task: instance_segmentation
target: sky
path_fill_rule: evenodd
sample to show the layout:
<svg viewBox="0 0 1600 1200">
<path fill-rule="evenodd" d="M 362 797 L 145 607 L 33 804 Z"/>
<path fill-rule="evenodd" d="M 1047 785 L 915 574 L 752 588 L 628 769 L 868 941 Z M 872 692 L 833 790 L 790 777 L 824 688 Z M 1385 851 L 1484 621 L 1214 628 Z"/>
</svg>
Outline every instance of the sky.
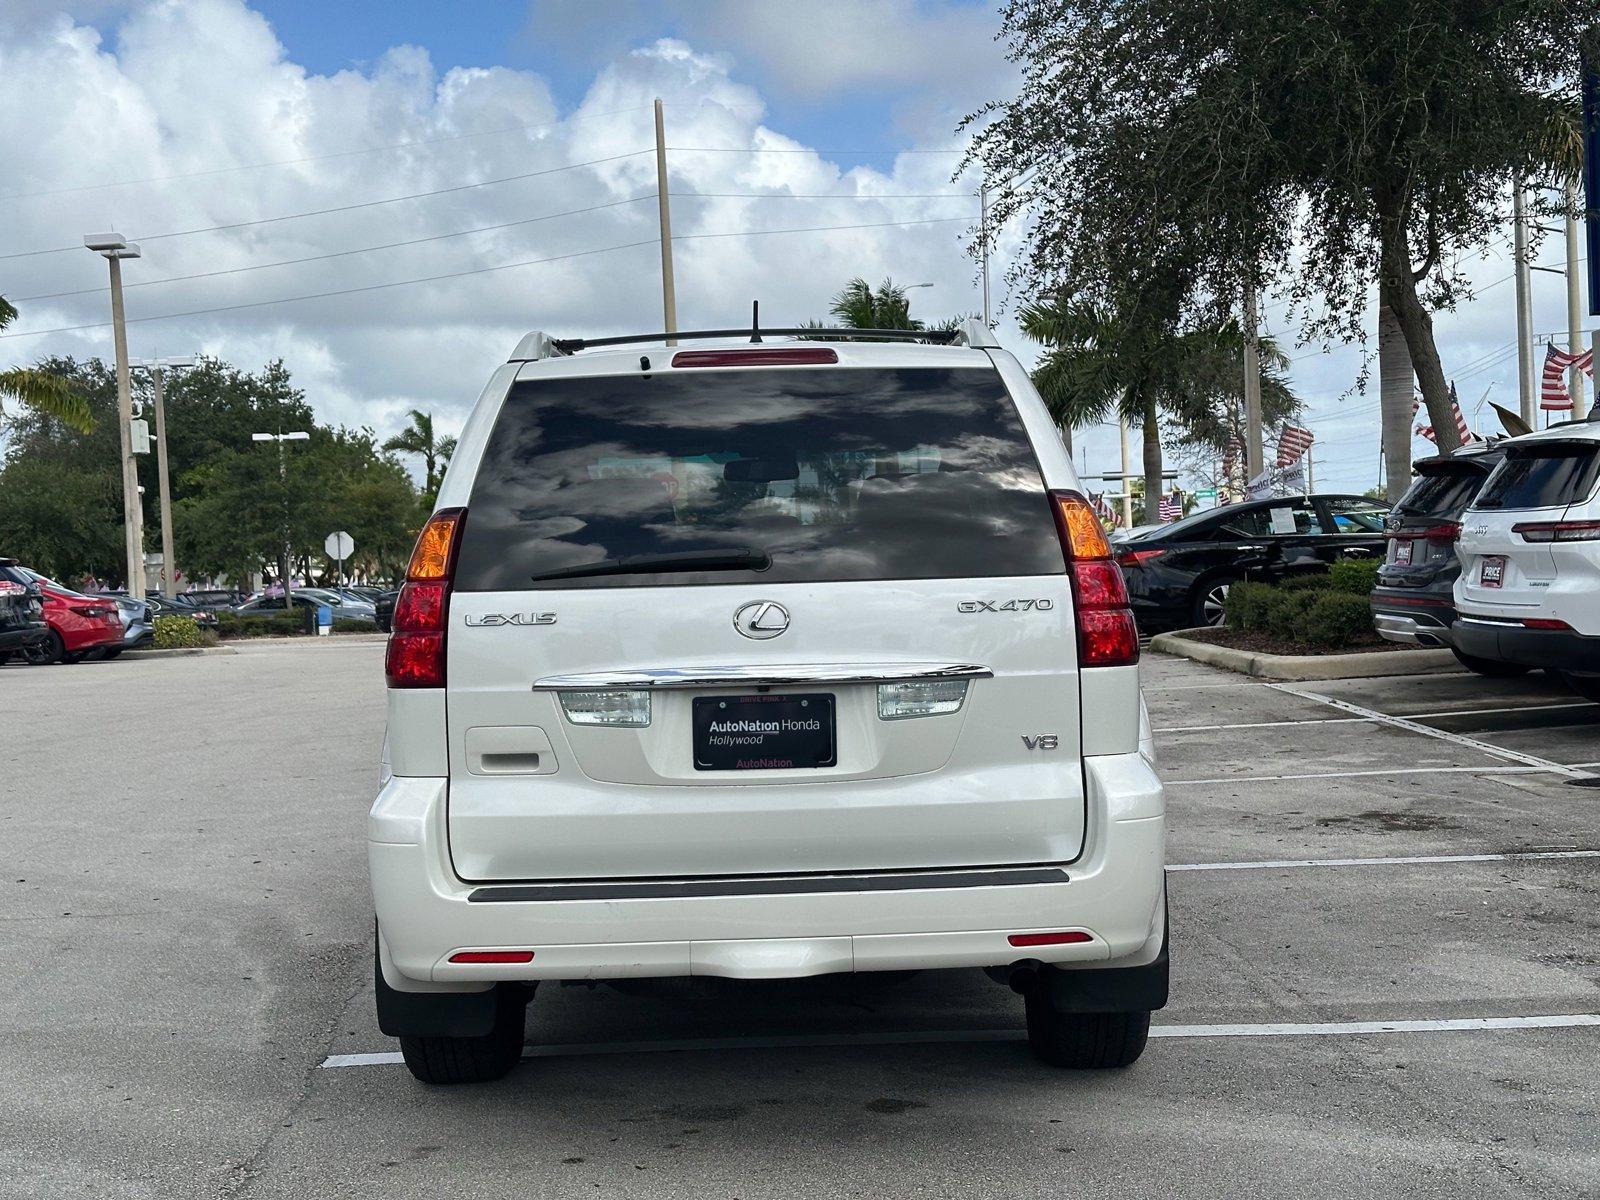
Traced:
<svg viewBox="0 0 1600 1200">
<path fill-rule="evenodd" d="M 976 219 L 975 178 L 958 178 L 961 116 L 1011 94 L 1018 76 L 1004 56 L 995 4 L 947 0 L 808 0 L 801 20 L 793 0 L 385 0 L 76 0 L 6 0 L 0 7 L 0 76 L 20 102 L 0 107 L 0 290 L 23 314 L 0 341 L 0 368 L 54 354 L 111 358 L 104 262 L 79 247 L 84 233 L 115 230 L 142 244 L 143 258 L 126 264 L 130 350 L 137 357 L 205 352 L 250 369 L 282 357 L 322 419 L 392 433 L 412 407 L 432 411 L 443 430 L 460 426 L 488 375 L 529 328 L 590 336 L 661 328 L 650 102 L 665 100 L 680 326 L 739 325 L 756 298 L 769 325 L 825 316 L 829 297 L 854 275 L 913 284 L 913 313 L 933 319 L 980 309 L 976 269 L 965 249 Z M 1351 393 L 1364 357 L 1360 347 L 1297 346 L 1284 303 L 1266 296 L 1263 322 L 1293 357 L 1291 384 L 1306 398 L 1319 491 L 1362 491 L 1378 482 L 1377 395 Z M 1437 321 L 1442 354 L 1470 417 L 1483 393 L 1515 408 L 1514 311 L 1508 239 L 1467 264 L 1479 297 Z M 1535 329 L 1565 328 L 1564 282 L 1556 274 L 1534 274 Z M 1086 475 L 1119 468 L 1115 429 L 1082 430 L 1075 442 Z M 1016 296 L 996 284 L 997 334 L 1027 363 L 1037 352 L 1015 329 Z M 997 282 L 1021 241 L 1011 229 L 992 268 Z M 1546 265 L 1563 265 L 1559 235 L 1540 247 Z"/>
</svg>

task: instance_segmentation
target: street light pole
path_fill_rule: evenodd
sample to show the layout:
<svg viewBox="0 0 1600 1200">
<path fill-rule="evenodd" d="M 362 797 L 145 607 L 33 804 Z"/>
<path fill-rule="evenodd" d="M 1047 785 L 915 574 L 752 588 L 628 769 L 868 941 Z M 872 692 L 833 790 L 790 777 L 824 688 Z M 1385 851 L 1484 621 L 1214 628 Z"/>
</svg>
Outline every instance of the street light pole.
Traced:
<svg viewBox="0 0 1600 1200">
<path fill-rule="evenodd" d="M 162 552 L 162 564 L 160 576 L 162 594 L 170 596 L 175 592 L 177 575 L 174 551 L 167 445 L 164 409 L 164 378 L 166 369 L 179 370 L 194 366 L 193 357 L 174 357 L 162 359 L 144 360 L 134 365 L 142 367 L 149 375 L 153 385 L 156 433 Z"/>
<path fill-rule="evenodd" d="M 305 431 L 282 433 L 252 433 L 252 442 L 276 441 L 278 445 L 280 480 L 284 501 L 283 549 L 280 564 L 280 581 L 284 590 L 284 609 L 292 613 L 292 602 L 289 575 L 291 551 L 288 515 L 288 497 L 286 477 L 285 441 L 308 441 L 311 435 Z"/>
<path fill-rule="evenodd" d="M 139 247 L 126 241 L 119 233 L 85 235 L 84 246 L 107 259 L 109 266 L 110 291 L 117 381 L 119 438 L 124 506 L 124 538 L 128 595 L 141 599 L 145 593 L 144 580 L 142 512 L 136 464 L 131 441 L 132 403 L 122 286 L 121 261 L 140 257 Z"/>
<path fill-rule="evenodd" d="M 670 216 L 669 189 L 662 100 L 658 97 L 654 102 L 655 146 L 658 190 L 658 210 L 662 276 L 663 312 L 667 346 L 676 346 L 677 316 Z"/>
</svg>

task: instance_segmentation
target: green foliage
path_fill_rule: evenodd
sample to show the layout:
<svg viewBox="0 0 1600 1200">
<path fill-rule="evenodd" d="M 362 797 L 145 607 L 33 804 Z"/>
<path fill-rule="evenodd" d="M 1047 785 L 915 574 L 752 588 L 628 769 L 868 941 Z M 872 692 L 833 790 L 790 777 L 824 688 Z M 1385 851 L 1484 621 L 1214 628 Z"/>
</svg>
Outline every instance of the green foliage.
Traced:
<svg viewBox="0 0 1600 1200">
<path fill-rule="evenodd" d="M 896 285 L 887 277 L 875 291 L 863 278 L 853 278 L 833 299 L 829 311 L 845 328 L 864 329 L 921 330 L 925 324 L 909 315 L 910 302 L 905 288 Z"/>
<path fill-rule="evenodd" d="M 80 431 L 90 431 L 94 424 L 88 403 L 64 378 L 45 370 L 16 367 L 0 371 L 0 418 L 4 417 L 4 399 L 13 399 L 44 417 L 51 418 Z M 0 330 L 4 330 L 17 318 L 18 310 L 0 295 Z"/>
<path fill-rule="evenodd" d="M 1376 559 L 1352 559 L 1335 562 L 1328 572 L 1328 586 L 1334 591 L 1366 598 L 1377 584 L 1380 561 Z"/>
<path fill-rule="evenodd" d="M 1360 637 L 1372 632 L 1372 614 L 1367 596 L 1335 591 L 1308 594 L 1310 602 L 1300 614 L 1292 633 L 1296 640 L 1321 648 L 1333 649 L 1347 646 Z"/>
<path fill-rule="evenodd" d="M 1225 607 L 1227 628 L 1249 633 L 1264 634 L 1317 649 L 1339 649 L 1371 635 L 1373 621 L 1367 596 L 1376 577 L 1376 564 L 1353 563 L 1337 564 L 1332 573 L 1293 577 L 1276 586 L 1251 582 L 1236 583 L 1230 588 Z M 1339 567 L 1360 568 L 1341 571 Z"/>
<path fill-rule="evenodd" d="M 409 424 L 406 429 L 383 444 L 383 451 L 391 453 L 409 453 L 421 456 L 424 464 L 424 506 L 431 510 L 446 467 L 456 448 L 457 440 L 454 436 L 436 436 L 431 413 L 412 410 L 408 414 Z"/>
<path fill-rule="evenodd" d="M 204 644 L 203 631 L 193 619 L 187 616 L 157 616 L 154 622 L 154 645 L 158 649 L 197 647 Z"/>
<path fill-rule="evenodd" d="M 1229 628 L 1244 631 L 1261 631 L 1264 627 L 1267 611 L 1279 593 L 1275 588 L 1265 584 L 1241 581 L 1230 586 L 1225 603 L 1225 621 Z"/>
<path fill-rule="evenodd" d="M 232 639 L 303 634 L 305 630 L 305 618 L 302 610 L 273 616 L 255 613 L 242 615 L 225 612 L 218 612 L 218 635 L 224 639 Z"/>
<path fill-rule="evenodd" d="M 1293 575 L 1283 579 L 1276 585 L 1279 589 L 1289 591 L 1324 590 L 1329 587 L 1329 579 L 1328 574 L 1324 569 L 1316 571 Z"/>
</svg>

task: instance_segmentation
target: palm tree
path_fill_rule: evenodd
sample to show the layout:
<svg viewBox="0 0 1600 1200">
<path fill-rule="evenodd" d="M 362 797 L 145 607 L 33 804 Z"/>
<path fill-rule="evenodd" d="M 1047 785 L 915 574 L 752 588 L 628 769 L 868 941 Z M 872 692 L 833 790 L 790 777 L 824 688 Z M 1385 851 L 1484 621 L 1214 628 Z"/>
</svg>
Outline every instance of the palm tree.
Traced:
<svg viewBox="0 0 1600 1200">
<path fill-rule="evenodd" d="M 853 278 L 833 299 L 829 311 L 844 327 L 860 329 L 920 330 L 926 327 L 922 321 L 909 317 L 910 302 L 905 290 L 886 278 L 876 291 L 861 277 Z"/>
<path fill-rule="evenodd" d="M 1072 429 L 1119 417 L 1142 430 L 1145 496 L 1162 494 L 1164 459 L 1159 421 L 1163 410 L 1177 421 L 1187 441 L 1208 443 L 1220 450 L 1233 431 L 1229 417 L 1243 378 L 1243 339 L 1236 325 L 1230 324 L 1181 333 L 1131 321 L 1090 301 L 1058 297 L 1025 306 L 1020 315 L 1023 333 L 1047 347 L 1032 377 L 1052 416 L 1068 438 Z M 1282 376 L 1288 361 L 1268 338 L 1261 345 L 1263 421 L 1269 425 L 1285 421 L 1299 405 Z"/>
<path fill-rule="evenodd" d="M 0 371 L 0 419 L 4 416 L 3 402 L 9 398 L 82 432 L 89 432 L 95 424 L 87 399 L 72 389 L 68 381 L 62 377 L 48 372 L 19 367 Z M 16 320 L 18 313 L 14 306 L 0 296 L 0 331 Z"/>
<path fill-rule="evenodd" d="M 457 439 L 452 436 L 436 438 L 431 414 L 412 409 L 409 413 L 410 425 L 399 434 L 387 440 L 383 446 L 384 451 L 419 454 L 422 458 L 425 470 L 425 493 L 429 496 L 436 495 L 445 469 L 456 447 Z"/>
</svg>

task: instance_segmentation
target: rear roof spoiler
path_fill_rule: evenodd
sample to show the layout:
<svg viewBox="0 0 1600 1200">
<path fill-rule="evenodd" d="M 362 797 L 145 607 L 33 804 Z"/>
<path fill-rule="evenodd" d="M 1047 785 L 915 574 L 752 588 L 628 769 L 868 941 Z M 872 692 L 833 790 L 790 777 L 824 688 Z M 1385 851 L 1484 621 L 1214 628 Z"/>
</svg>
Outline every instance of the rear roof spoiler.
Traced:
<svg viewBox="0 0 1600 1200">
<path fill-rule="evenodd" d="M 750 328 L 663 332 L 594 338 L 554 338 L 544 331 L 532 331 L 521 339 L 508 362 L 527 362 L 571 355 L 587 349 L 636 344 L 663 342 L 670 338 L 677 341 L 740 338 L 759 341 L 766 336 L 823 341 L 906 341 L 945 346 L 963 346 L 977 349 L 1000 348 L 992 331 L 977 318 L 967 318 L 952 330 L 898 330 L 802 327 L 759 330 L 754 337 Z"/>
</svg>

